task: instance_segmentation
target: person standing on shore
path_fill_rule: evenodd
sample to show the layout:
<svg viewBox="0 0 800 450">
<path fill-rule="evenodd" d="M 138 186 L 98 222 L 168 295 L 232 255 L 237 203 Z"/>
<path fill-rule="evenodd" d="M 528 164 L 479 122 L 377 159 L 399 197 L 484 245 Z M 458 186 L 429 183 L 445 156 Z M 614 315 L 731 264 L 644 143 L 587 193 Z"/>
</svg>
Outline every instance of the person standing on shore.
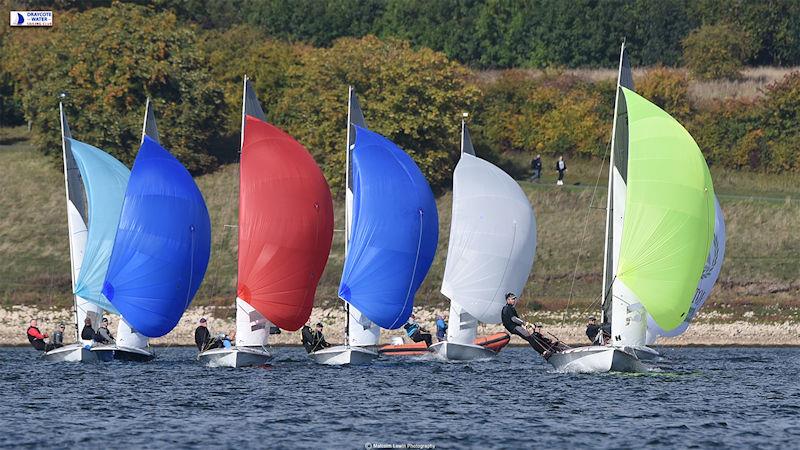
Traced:
<svg viewBox="0 0 800 450">
<path fill-rule="evenodd" d="M 556 169 L 558 172 L 558 176 L 557 185 L 564 185 L 563 181 L 564 175 L 567 169 L 565 161 L 563 159 L 563 155 L 558 157 L 559 158 L 556 164 Z"/>
<path fill-rule="evenodd" d="M 541 155 L 537 154 L 535 158 L 533 159 L 532 164 L 532 168 L 533 170 L 531 180 L 533 182 L 539 183 L 540 181 L 542 166 Z"/>
</svg>

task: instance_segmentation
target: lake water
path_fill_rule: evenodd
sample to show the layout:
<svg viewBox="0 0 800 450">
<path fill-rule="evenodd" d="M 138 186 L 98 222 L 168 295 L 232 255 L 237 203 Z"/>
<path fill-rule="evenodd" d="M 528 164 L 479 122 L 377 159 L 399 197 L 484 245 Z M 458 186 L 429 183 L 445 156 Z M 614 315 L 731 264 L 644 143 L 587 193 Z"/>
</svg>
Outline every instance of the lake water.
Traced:
<svg viewBox="0 0 800 450">
<path fill-rule="evenodd" d="M 0 444 L 4 447 L 161 448 L 167 447 L 266 448 L 379 448 L 383 445 L 434 445 L 438 448 L 739 448 L 800 448 L 800 348 L 660 348 L 668 359 L 657 372 L 639 375 L 612 374 L 582 375 L 556 373 L 528 348 L 506 348 L 495 361 L 461 364 L 411 359 L 383 359 L 368 367 L 323 367 L 311 363 L 300 348 L 276 348 L 274 362 L 267 368 L 235 369 L 208 368 L 197 365 L 193 348 L 161 348 L 155 361 L 148 363 L 69 364 L 44 362 L 29 348 L 0 348 L 1 429 Z"/>
</svg>

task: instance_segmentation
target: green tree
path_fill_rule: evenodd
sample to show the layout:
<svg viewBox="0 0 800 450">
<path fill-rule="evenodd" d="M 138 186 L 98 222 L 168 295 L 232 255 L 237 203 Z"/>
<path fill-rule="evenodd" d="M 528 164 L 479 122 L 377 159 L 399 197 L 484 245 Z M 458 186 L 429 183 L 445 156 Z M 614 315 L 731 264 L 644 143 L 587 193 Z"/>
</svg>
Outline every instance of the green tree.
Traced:
<svg viewBox="0 0 800 450">
<path fill-rule="evenodd" d="M 685 73 L 679 70 L 657 67 L 647 71 L 643 78 L 636 80 L 635 88 L 638 93 L 664 110 L 678 120 L 682 122 L 689 118 L 691 110 L 691 102 L 689 96 L 689 82 Z"/>
<path fill-rule="evenodd" d="M 322 167 L 332 188 L 341 192 L 344 176 L 344 151 L 346 135 L 347 87 L 353 84 L 359 97 L 368 127 L 389 138 L 412 156 L 434 188 L 441 187 L 450 179 L 453 164 L 458 153 L 459 123 L 462 111 L 471 111 L 478 94 L 477 89 L 467 83 L 468 72 L 460 65 L 449 60 L 443 54 L 427 49 L 413 50 L 407 42 L 392 40 L 385 41 L 369 36 L 361 39 L 347 38 L 336 41 L 331 48 L 313 50 L 303 54 L 300 65 L 290 70 L 290 87 L 278 106 L 276 121 L 308 148 Z"/>
<path fill-rule="evenodd" d="M 683 40 L 684 58 L 686 65 L 695 77 L 703 80 L 724 78 L 731 79 L 739 78 L 744 63 L 752 53 L 752 47 L 750 35 L 732 25 L 726 24 L 718 24 L 716 25 L 705 25 L 693 31 Z"/>
<path fill-rule="evenodd" d="M 195 30 L 179 25 L 173 13 L 155 13 L 151 8 L 115 3 L 112 7 L 92 9 L 82 13 L 60 13 L 59 26 L 45 32 L 30 30 L 12 35 L 9 54 L 18 91 L 22 96 L 25 116 L 33 122 L 34 142 L 45 154 L 60 154 L 60 130 L 58 116 L 58 97 L 64 92 L 70 122 L 76 138 L 108 151 L 127 164 L 133 161 L 140 138 L 142 115 L 146 97 L 153 99 L 163 142 L 191 171 L 205 171 L 215 166 L 216 160 L 211 151 L 222 126 L 223 97 L 207 71 L 202 54 L 197 50 Z"/>
</svg>

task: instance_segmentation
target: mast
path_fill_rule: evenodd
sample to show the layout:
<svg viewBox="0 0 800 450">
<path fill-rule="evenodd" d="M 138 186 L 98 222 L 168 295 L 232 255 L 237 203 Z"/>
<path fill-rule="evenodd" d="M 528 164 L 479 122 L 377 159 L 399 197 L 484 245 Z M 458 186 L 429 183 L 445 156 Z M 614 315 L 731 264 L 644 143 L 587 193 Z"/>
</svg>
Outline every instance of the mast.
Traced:
<svg viewBox="0 0 800 450">
<path fill-rule="evenodd" d="M 154 115 L 153 109 L 151 103 L 150 97 L 147 97 L 146 104 L 146 109 L 143 123 L 141 143 L 143 143 L 146 135 L 156 142 L 160 142 L 160 140 Z"/>
<path fill-rule="evenodd" d="M 620 85 L 632 89 L 633 85 L 631 68 L 625 52 L 625 44 L 624 39 L 621 45 L 617 84 L 615 88 L 615 95 L 614 118 L 612 125 L 611 147 L 609 163 L 607 198 L 607 212 L 605 228 L 604 255 L 603 281 L 601 295 L 601 314 L 603 323 L 611 322 L 611 286 L 613 282 L 615 270 L 614 250 L 619 248 L 618 240 L 620 236 L 615 237 L 614 228 L 615 195 L 620 194 L 614 190 L 614 172 L 617 163 L 626 164 L 627 158 L 623 161 L 618 161 L 615 157 L 617 150 L 617 126 L 619 119 L 620 107 L 619 103 L 620 97 Z M 624 168 L 621 172 L 627 172 Z"/>
<path fill-rule="evenodd" d="M 353 87 L 348 85 L 348 96 L 346 142 L 345 180 L 345 221 L 344 258 L 347 258 L 350 236 L 350 230 L 352 194 L 350 175 L 350 159 L 352 142 L 351 139 L 351 127 Z M 349 302 L 345 302 L 346 317 L 345 326 L 345 345 L 349 345 L 350 337 L 350 331 L 349 327 L 350 317 L 350 306 Z"/>
<path fill-rule="evenodd" d="M 68 138 L 71 138 L 71 133 L 69 128 L 64 110 L 63 103 L 59 101 L 60 122 L 62 138 L 62 155 L 64 171 L 65 191 L 65 195 L 67 207 L 67 212 L 69 236 L 70 263 L 71 285 L 71 291 L 74 292 L 76 279 L 75 268 L 75 255 L 76 251 L 73 247 L 71 215 L 69 213 L 69 207 L 71 202 L 70 193 L 69 170 L 77 170 L 74 161 L 71 157 Z M 77 299 L 73 293 L 74 307 L 75 305 L 76 335 L 76 341 L 80 341 L 80 326 Z M 73 206 L 79 207 L 73 203 Z M 68 153 L 70 156 L 68 160 Z"/>
</svg>

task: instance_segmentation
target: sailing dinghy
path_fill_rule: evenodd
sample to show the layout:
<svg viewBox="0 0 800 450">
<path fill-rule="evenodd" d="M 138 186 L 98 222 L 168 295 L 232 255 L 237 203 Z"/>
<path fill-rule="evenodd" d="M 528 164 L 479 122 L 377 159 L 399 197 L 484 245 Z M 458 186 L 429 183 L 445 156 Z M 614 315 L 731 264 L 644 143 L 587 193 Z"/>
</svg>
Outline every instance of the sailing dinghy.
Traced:
<svg viewBox="0 0 800 450">
<path fill-rule="evenodd" d="M 604 325 L 610 324 L 610 342 L 599 345 L 568 349 L 544 355 L 558 371 L 576 372 L 644 371 L 642 361 L 658 355 L 646 346 L 647 315 L 663 330 L 672 330 L 686 320 L 712 243 L 715 220 L 714 191 L 709 171 L 700 149 L 686 130 L 668 114 L 632 90 L 632 75 L 623 44 L 621 52 L 610 158 L 602 307 Z"/>
<path fill-rule="evenodd" d="M 348 94 L 348 123 L 346 157 L 346 217 L 345 262 L 338 295 L 345 302 L 348 316 L 344 345 L 327 348 L 308 354 L 315 362 L 326 365 L 367 364 L 378 357 L 377 350 L 380 328 L 397 329 L 404 325 L 411 314 L 415 294 L 425 277 L 433 260 L 438 240 L 438 214 L 433 194 L 427 181 L 411 157 L 386 138 L 367 129 L 354 90 L 350 86 Z"/>
<path fill-rule="evenodd" d="M 249 80 L 244 77 L 240 168 L 238 277 L 236 305 L 236 342 L 234 347 L 208 349 L 198 354 L 198 360 L 211 366 L 240 367 L 265 364 L 271 356 L 266 347 L 270 330 L 273 326 L 292 331 L 300 329 L 310 317 L 317 286 L 328 259 L 333 235 L 333 206 L 330 190 L 322 172 L 308 151 L 288 134 L 268 123 Z"/>
<path fill-rule="evenodd" d="M 443 359 L 452 360 L 470 360 L 491 358 L 497 354 L 498 348 L 485 344 L 494 340 L 480 339 L 482 345 L 476 344 L 477 322 L 500 323 L 506 293 L 513 292 L 520 295 L 526 283 L 533 264 L 536 247 L 536 223 L 534 213 L 527 196 L 516 181 L 498 167 L 476 156 L 465 121 L 462 121 L 461 157 L 454 171 L 452 215 L 448 252 L 441 291 L 451 302 L 446 341 L 433 344 L 430 350 Z"/>
<path fill-rule="evenodd" d="M 62 102 L 59 107 L 62 136 L 62 153 L 64 168 L 67 214 L 69 237 L 71 279 L 75 310 L 76 342 L 47 352 L 42 357 L 49 361 L 92 362 L 98 361 L 98 355 L 91 352 L 92 340 L 82 341 L 80 335 L 85 319 L 89 319 L 94 329 L 98 328 L 103 312 L 102 306 L 92 302 L 76 293 L 76 283 L 80 275 L 86 250 L 89 216 L 84 183 L 82 177 L 71 148 L 75 145 L 85 146 L 90 153 L 92 149 L 103 152 L 72 138 Z"/>
<path fill-rule="evenodd" d="M 155 358 L 155 354 L 149 346 L 149 339 L 132 328 L 121 314 L 117 329 L 116 344 L 94 345 L 92 351 L 99 354 L 101 359 L 105 360 L 114 359 L 130 361 L 149 361 Z M 95 298 L 99 298 L 108 312 L 119 314 L 115 307 L 101 295 L 102 288 L 106 273 L 121 211 L 130 171 L 126 168 L 125 182 L 121 189 L 117 189 L 118 194 L 115 198 L 114 208 L 107 207 L 106 212 L 109 218 L 108 223 L 110 230 L 103 243 L 102 262 L 101 268 L 91 281 L 87 283 L 92 288 L 85 294 Z M 159 138 L 152 105 L 148 96 L 146 103 L 140 146 L 144 141 L 146 135 L 156 142 L 159 142 Z M 101 184 L 106 194 L 112 183 L 107 182 Z M 83 288 L 79 279 L 79 291 Z M 99 257 L 91 261 L 100 261 Z M 92 233 L 90 233 L 90 243 L 92 239 Z"/>
</svg>

